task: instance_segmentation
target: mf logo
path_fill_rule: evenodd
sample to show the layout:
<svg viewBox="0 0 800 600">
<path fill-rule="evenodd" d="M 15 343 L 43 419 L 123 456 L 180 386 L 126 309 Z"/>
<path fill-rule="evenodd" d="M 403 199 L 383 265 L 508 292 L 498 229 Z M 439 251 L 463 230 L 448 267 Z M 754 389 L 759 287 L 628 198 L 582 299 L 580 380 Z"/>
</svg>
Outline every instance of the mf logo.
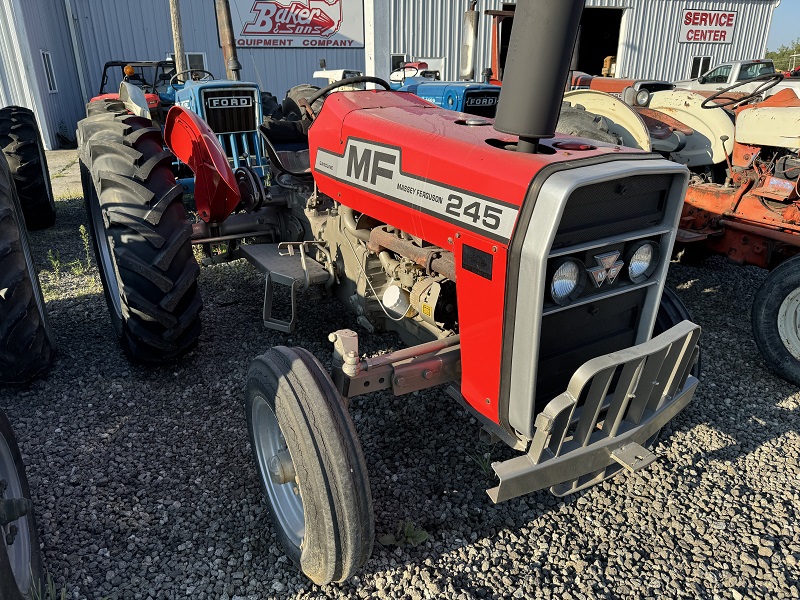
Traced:
<svg viewBox="0 0 800 600">
<path fill-rule="evenodd" d="M 209 108 L 231 108 L 250 107 L 253 103 L 252 97 L 213 97 L 207 99 L 206 103 Z"/>
<path fill-rule="evenodd" d="M 355 179 L 359 179 L 374 186 L 379 177 L 391 180 L 395 171 L 385 168 L 381 165 L 387 165 L 395 166 L 398 158 L 393 154 L 367 148 L 360 148 L 355 144 L 351 143 L 348 150 L 347 157 L 347 169 L 346 174 L 347 178 Z"/>
<path fill-rule="evenodd" d="M 242 35 L 255 36 L 272 36 L 291 35 L 325 37 L 330 37 L 340 29 L 342 22 L 342 0 L 255 0 L 251 12 L 253 19 L 243 25 Z"/>
</svg>

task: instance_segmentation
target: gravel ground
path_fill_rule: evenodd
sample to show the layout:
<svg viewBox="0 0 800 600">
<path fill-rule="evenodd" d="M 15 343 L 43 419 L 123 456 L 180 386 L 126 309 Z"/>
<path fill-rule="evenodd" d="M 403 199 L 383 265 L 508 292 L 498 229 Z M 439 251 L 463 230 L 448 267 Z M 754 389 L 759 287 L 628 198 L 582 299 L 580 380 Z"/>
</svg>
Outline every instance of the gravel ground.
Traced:
<svg viewBox="0 0 800 600">
<path fill-rule="evenodd" d="M 413 521 L 430 535 L 419 547 L 375 547 L 371 560 L 353 581 L 320 588 L 304 580 L 281 553 L 263 501 L 249 447 L 242 401 L 245 373 L 252 358 L 275 344 L 302 345 L 327 362 L 330 351 L 327 332 L 355 324 L 336 302 L 300 307 L 301 326 L 290 338 L 261 327 L 262 280 L 247 263 L 204 268 L 200 282 L 205 304 L 200 348 L 175 367 L 147 370 L 127 364 L 115 342 L 94 263 L 88 265 L 79 229 L 86 219 L 80 199 L 59 199 L 57 227 L 31 236 L 61 353 L 47 378 L 20 389 L 2 389 L 2 400 L 17 431 L 27 463 L 47 569 L 73 598 L 375 598 L 610 598 L 800 598 L 800 393 L 767 370 L 750 335 L 750 303 L 766 272 L 711 259 L 698 269 L 675 265 L 669 279 L 703 327 L 703 380 L 693 403 L 666 429 L 656 449 L 662 458 L 639 475 L 624 475 L 563 501 L 541 491 L 494 507 L 483 490 L 493 485 L 482 467 L 485 452 L 495 459 L 510 455 L 504 448 L 481 445 L 475 422 L 439 388 L 399 399 L 383 392 L 351 401 L 351 407 L 369 466 L 378 536 L 392 532 L 400 522 Z M 364 351 L 398 348 L 396 336 L 363 336 Z"/>
</svg>

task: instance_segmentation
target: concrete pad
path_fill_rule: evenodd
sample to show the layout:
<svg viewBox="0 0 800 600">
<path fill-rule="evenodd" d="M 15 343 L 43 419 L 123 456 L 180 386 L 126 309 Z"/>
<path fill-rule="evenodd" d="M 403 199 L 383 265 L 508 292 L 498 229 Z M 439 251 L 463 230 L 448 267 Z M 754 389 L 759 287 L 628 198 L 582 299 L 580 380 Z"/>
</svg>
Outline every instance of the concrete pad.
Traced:
<svg viewBox="0 0 800 600">
<path fill-rule="evenodd" d="M 46 151 L 46 157 L 50 174 L 54 197 L 56 200 L 60 198 L 81 198 L 83 194 L 81 183 L 77 149 Z"/>
</svg>

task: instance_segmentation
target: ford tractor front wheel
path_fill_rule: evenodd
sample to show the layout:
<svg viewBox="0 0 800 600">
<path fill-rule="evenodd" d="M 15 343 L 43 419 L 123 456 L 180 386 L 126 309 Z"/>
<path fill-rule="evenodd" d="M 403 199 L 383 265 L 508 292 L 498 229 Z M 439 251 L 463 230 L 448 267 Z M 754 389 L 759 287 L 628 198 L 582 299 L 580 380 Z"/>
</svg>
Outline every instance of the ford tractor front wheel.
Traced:
<svg viewBox="0 0 800 600">
<path fill-rule="evenodd" d="M 129 114 L 113 102 L 104 104 L 106 111 L 90 110 L 91 116 L 81 121 L 78 126 L 82 182 L 95 253 L 113 326 L 125 353 L 132 362 L 156 364 L 177 359 L 195 346 L 200 334 L 200 314 L 202 303 L 197 284 L 199 269 L 191 248 L 191 229 L 182 202 L 182 188 L 176 182 L 172 169 L 173 154 L 164 148 L 161 131 L 149 120 Z"/>
</svg>

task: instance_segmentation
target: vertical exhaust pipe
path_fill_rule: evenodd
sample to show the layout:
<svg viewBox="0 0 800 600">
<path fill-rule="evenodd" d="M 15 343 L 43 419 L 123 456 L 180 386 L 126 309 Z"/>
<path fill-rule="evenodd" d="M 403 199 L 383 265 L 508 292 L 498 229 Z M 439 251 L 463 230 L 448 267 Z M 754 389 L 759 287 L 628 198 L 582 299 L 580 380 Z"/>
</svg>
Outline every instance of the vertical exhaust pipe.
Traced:
<svg viewBox="0 0 800 600">
<path fill-rule="evenodd" d="M 462 30 L 462 40 L 459 71 L 459 81 L 471 81 L 475 79 L 475 68 L 477 48 L 478 26 L 479 14 L 476 9 L 477 4 L 477 0 L 470 0 L 468 8 L 464 15 Z"/>
<path fill-rule="evenodd" d="M 518 0 L 514 20 L 495 125 L 498 131 L 519 136 L 518 152 L 536 153 L 538 146 L 538 140 L 554 136 L 574 48 L 576 42 L 585 0 Z"/>
<path fill-rule="evenodd" d="M 223 56 L 226 64 L 226 74 L 228 79 L 234 81 L 241 81 L 240 73 L 242 66 L 238 59 L 234 36 L 229 3 L 228 0 L 215 0 L 215 5 L 221 43 L 223 52 Z"/>
</svg>

